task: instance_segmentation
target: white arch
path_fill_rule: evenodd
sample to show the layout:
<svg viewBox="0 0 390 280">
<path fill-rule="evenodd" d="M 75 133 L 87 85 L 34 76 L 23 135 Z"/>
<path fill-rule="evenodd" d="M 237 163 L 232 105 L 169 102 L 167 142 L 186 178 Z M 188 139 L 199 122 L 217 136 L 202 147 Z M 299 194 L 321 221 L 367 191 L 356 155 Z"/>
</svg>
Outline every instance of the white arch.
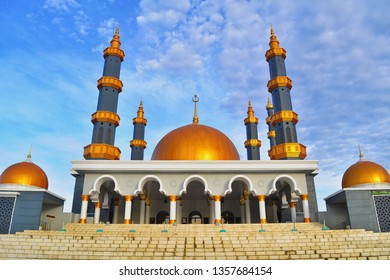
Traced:
<svg viewBox="0 0 390 280">
<path fill-rule="evenodd" d="M 248 177 L 244 175 L 236 175 L 230 179 L 228 183 L 228 187 L 224 194 L 224 196 L 231 193 L 232 191 L 232 184 L 236 181 L 242 181 L 247 185 L 249 193 L 255 193 L 253 194 L 257 195 L 257 193 L 253 187 L 253 184 L 249 177 Z"/>
<path fill-rule="evenodd" d="M 99 177 L 94 181 L 92 189 L 89 193 L 91 195 L 98 193 L 99 195 L 101 186 L 106 182 L 111 180 L 112 181 L 114 182 L 114 191 L 118 193 L 119 194 L 121 194 L 121 192 L 119 188 L 119 185 L 116 179 L 116 178 L 111 175 L 106 174 Z"/>
<path fill-rule="evenodd" d="M 299 195 L 301 194 L 301 190 L 299 189 L 297 184 L 294 178 L 286 174 L 283 174 L 278 176 L 273 180 L 271 188 L 268 193 L 268 195 L 269 195 L 277 191 L 276 184 L 279 180 L 287 182 L 290 186 L 291 188 L 291 192 L 294 192 L 298 194 Z"/>
<path fill-rule="evenodd" d="M 183 187 L 181 191 L 179 193 L 180 197 L 183 193 L 187 193 L 187 188 L 190 183 L 195 181 L 199 181 L 203 184 L 205 188 L 204 193 L 211 195 L 211 192 L 208 187 L 207 181 L 203 176 L 197 175 L 192 175 L 188 177 L 187 177 L 183 183 Z"/>
<path fill-rule="evenodd" d="M 164 188 L 161 180 L 158 176 L 152 175 L 147 175 L 140 179 L 139 183 L 138 181 L 138 186 L 135 192 L 133 193 L 136 195 L 143 192 L 143 188 L 148 182 L 157 181 L 159 184 L 159 192 L 162 194 L 167 195 L 167 193 Z"/>
</svg>

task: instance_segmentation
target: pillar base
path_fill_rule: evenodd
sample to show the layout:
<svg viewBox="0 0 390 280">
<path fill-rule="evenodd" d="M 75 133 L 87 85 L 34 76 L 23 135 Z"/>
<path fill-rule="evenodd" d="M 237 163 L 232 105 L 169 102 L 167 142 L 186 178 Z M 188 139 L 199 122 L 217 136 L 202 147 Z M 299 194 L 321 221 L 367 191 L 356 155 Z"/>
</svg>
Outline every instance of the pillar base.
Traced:
<svg viewBox="0 0 390 280">
<path fill-rule="evenodd" d="M 304 218 L 304 223 L 310 223 L 311 221 L 311 219 L 309 218 Z"/>
<path fill-rule="evenodd" d="M 172 224 L 176 223 L 176 219 L 172 220 L 171 221 L 170 219 L 169 224 L 173 225 Z"/>
<path fill-rule="evenodd" d="M 262 224 L 266 224 L 267 222 L 267 220 L 265 219 L 260 219 L 260 223 Z"/>
<path fill-rule="evenodd" d="M 220 219 L 215 219 L 214 224 L 218 224 L 216 223 L 221 224 L 222 224 L 222 220 Z"/>
<path fill-rule="evenodd" d="M 79 222 L 81 224 L 86 224 L 87 222 L 87 220 L 85 219 L 80 219 Z"/>
<path fill-rule="evenodd" d="M 132 223 L 131 219 L 124 219 L 124 222 L 122 223 L 127 224 L 132 224 Z"/>
</svg>

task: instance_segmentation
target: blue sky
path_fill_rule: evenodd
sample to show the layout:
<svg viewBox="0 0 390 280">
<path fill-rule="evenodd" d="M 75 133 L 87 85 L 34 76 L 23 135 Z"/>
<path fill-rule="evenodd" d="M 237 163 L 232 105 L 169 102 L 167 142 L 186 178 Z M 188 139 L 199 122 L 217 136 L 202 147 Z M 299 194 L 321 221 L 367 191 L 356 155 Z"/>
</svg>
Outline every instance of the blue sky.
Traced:
<svg viewBox="0 0 390 280">
<path fill-rule="evenodd" d="M 147 119 L 145 159 L 149 159 L 157 142 L 169 131 L 192 121 L 193 104 L 190 100 L 195 93 L 199 96 L 198 110 L 200 122 L 221 130 L 234 142 L 242 158 L 246 158 L 244 121 L 249 98 L 259 120 L 259 137 L 262 142 L 261 159 L 268 160 L 269 145 L 265 121 L 269 70 L 263 54 L 268 49 L 270 24 L 274 28 L 281 45 L 287 52 L 286 66 L 288 76 L 294 81 L 291 93 L 294 111 L 300 115 L 297 129 L 299 142 L 307 146 L 308 159 L 319 159 L 320 174 L 315 178 L 320 211 L 325 209 L 323 198 L 340 189 L 342 175 L 347 168 L 358 160 L 358 143 L 362 148 L 365 158 L 390 169 L 390 47 L 390 7 L 386 1 L 341 1 L 337 0 L 321 1 L 300 0 L 296 1 L 227 1 L 109 0 L 105 1 L 79 0 L 20 0 L 3 3 L 0 21 L 0 80 L 1 86 L 0 127 L 0 170 L 25 159 L 32 144 L 32 160 L 44 169 L 49 178 L 49 190 L 67 199 L 64 210 L 70 210 L 75 179 L 70 175 L 71 161 L 82 159 L 83 147 L 90 143 L 92 134 L 91 114 L 96 111 L 98 92 L 95 82 L 102 76 L 103 62 L 102 54 L 119 24 L 122 47 L 126 55 L 122 67 L 121 77 L 124 87 L 119 99 L 118 113 L 122 119 L 116 133 L 116 144 L 122 151 L 121 160 L 131 159 L 129 144 L 133 131 L 132 119 L 142 98 Z"/>
</svg>

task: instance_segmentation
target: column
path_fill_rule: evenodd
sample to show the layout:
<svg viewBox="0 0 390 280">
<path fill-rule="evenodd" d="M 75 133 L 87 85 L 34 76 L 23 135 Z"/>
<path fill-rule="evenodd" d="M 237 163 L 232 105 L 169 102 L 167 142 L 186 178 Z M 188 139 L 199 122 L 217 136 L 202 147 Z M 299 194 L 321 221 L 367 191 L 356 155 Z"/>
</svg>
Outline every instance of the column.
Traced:
<svg viewBox="0 0 390 280">
<path fill-rule="evenodd" d="M 133 198 L 132 195 L 125 195 L 125 211 L 124 220 L 124 224 L 130 224 L 132 223 L 131 219 L 132 201 Z"/>
<path fill-rule="evenodd" d="M 241 222 L 243 225 L 246 221 L 245 216 L 245 200 L 243 195 L 241 195 L 240 198 L 240 202 L 241 218 Z"/>
<path fill-rule="evenodd" d="M 213 198 L 211 198 L 209 199 L 210 205 L 210 219 L 209 223 L 212 224 L 214 223 L 215 219 L 215 204 Z"/>
<path fill-rule="evenodd" d="M 114 210 L 112 223 L 115 224 L 117 224 L 118 216 L 120 201 L 119 199 L 115 199 L 114 202 Z"/>
<path fill-rule="evenodd" d="M 245 211 L 246 223 L 250 224 L 251 222 L 250 205 L 250 194 L 247 189 L 245 189 L 243 195 L 244 195 L 245 203 Z"/>
<path fill-rule="evenodd" d="M 176 221 L 176 210 L 177 200 L 177 196 L 170 196 L 170 219 L 169 223 L 172 224 L 174 224 Z"/>
<path fill-rule="evenodd" d="M 296 202 L 291 202 L 290 205 L 291 216 L 291 220 L 294 224 L 296 221 Z"/>
<path fill-rule="evenodd" d="M 176 202 L 176 216 L 177 224 L 181 224 L 182 222 L 182 200 L 178 198 Z"/>
<path fill-rule="evenodd" d="M 265 202 L 266 196 L 264 195 L 259 195 L 258 197 L 259 203 L 260 219 L 260 223 L 263 224 L 267 223 L 266 217 L 266 213 Z"/>
<path fill-rule="evenodd" d="M 272 202 L 272 206 L 273 218 L 274 223 L 278 223 L 279 221 L 278 222 L 278 217 L 277 212 L 278 202 L 277 200 L 273 200 Z"/>
<path fill-rule="evenodd" d="M 98 224 L 100 221 L 100 215 L 102 204 L 101 202 L 96 202 L 95 205 L 94 223 L 94 224 Z"/>
<path fill-rule="evenodd" d="M 145 219 L 145 223 L 148 224 L 150 223 L 150 211 L 151 201 L 149 197 L 147 197 L 145 201 L 146 209 Z"/>
<path fill-rule="evenodd" d="M 308 194 L 302 194 L 301 196 L 303 209 L 304 215 L 304 222 L 307 223 L 311 222 L 310 216 L 309 205 L 308 198 Z"/>
<path fill-rule="evenodd" d="M 222 224 L 221 215 L 221 196 L 219 195 L 215 195 L 214 197 L 213 195 L 214 202 L 215 218 L 214 223 L 217 224 L 217 223 Z"/>
<path fill-rule="evenodd" d="M 79 223 L 82 224 L 86 224 L 87 220 L 86 221 L 87 215 L 87 211 L 88 205 L 89 195 L 82 195 L 82 199 L 81 210 Z"/>
<path fill-rule="evenodd" d="M 146 196 L 143 194 L 141 194 L 140 197 L 141 201 L 140 199 L 140 224 L 144 224 L 145 222 L 145 202 Z"/>
</svg>

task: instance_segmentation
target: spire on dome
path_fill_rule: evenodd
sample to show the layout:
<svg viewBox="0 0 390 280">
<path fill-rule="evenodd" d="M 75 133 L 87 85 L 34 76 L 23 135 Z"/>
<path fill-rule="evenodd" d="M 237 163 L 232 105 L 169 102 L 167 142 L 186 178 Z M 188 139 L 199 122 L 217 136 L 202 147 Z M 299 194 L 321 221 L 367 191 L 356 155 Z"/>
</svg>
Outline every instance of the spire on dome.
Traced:
<svg viewBox="0 0 390 280">
<path fill-rule="evenodd" d="M 119 29 L 119 25 L 116 29 L 115 33 L 112 40 L 111 41 L 111 47 L 115 48 L 119 48 L 121 44 L 120 42 Z"/>
<path fill-rule="evenodd" d="M 198 124 L 199 122 L 199 120 L 197 110 L 197 102 L 199 102 L 199 97 L 195 94 L 193 98 L 192 99 L 193 103 L 194 101 L 194 111 L 193 124 Z"/>
<path fill-rule="evenodd" d="M 361 149 L 360 144 L 358 145 L 359 151 L 359 159 L 360 161 L 364 160 L 364 157 Z"/>
<path fill-rule="evenodd" d="M 32 144 L 31 143 L 30 148 L 29 153 L 28 153 L 26 161 L 32 162 L 31 161 L 32 148 Z"/>
</svg>

